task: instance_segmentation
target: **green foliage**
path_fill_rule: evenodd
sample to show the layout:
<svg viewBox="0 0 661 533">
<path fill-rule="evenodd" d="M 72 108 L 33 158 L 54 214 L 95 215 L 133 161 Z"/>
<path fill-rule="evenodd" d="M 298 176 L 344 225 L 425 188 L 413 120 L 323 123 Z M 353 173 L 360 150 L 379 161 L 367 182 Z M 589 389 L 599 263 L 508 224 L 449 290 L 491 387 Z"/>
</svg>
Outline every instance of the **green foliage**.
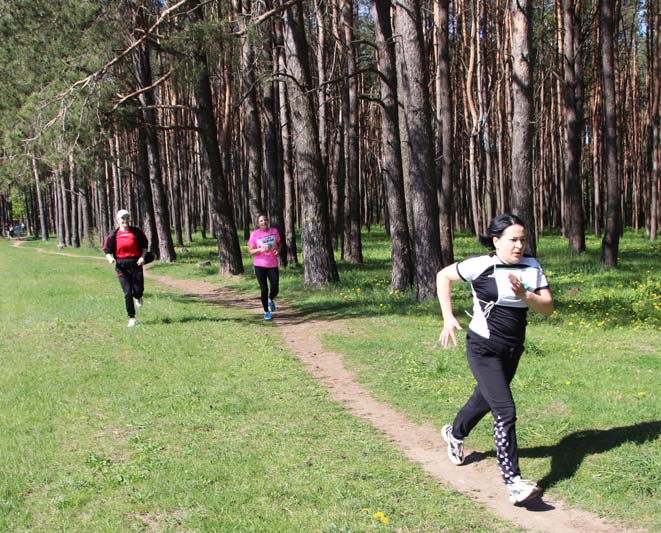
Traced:
<svg viewBox="0 0 661 533">
<path fill-rule="evenodd" d="M 0 182 L 22 185 L 32 180 L 31 159 L 35 157 L 53 167 L 66 163 L 69 153 L 73 154 L 79 166 L 84 168 L 98 137 L 100 100 L 104 97 L 94 84 L 72 90 L 73 85 L 101 66 L 117 47 L 116 32 L 111 31 L 112 19 L 104 16 L 99 3 L 89 0 L 24 1 L 4 0 L 0 8 L 0 37 L 4 41 L 0 54 L 0 140 L 4 157 L 0 161 Z"/>
</svg>

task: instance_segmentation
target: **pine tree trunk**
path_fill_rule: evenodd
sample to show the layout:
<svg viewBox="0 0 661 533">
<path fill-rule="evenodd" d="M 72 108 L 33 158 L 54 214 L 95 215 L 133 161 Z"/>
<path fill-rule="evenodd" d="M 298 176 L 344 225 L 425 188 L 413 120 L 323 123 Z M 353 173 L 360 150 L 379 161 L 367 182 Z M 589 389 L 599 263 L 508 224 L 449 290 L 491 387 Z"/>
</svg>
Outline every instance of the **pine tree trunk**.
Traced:
<svg viewBox="0 0 661 533">
<path fill-rule="evenodd" d="M 292 149 L 289 101 L 287 93 L 287 84 L 280 75 L 277 82 L 278 102 L 278 112 L 282 158 L 284 209 L 284 233 L 283 238 L 286 249 L 287 264 L 298 265 L 298 258 L 295 227 L 296 223 L 296 199 L 295 182 L 293 172 L 293 153 Z M 284 41 L 282 23 L 278 18 L 274 23 L 275 42 L 277 49 L 277 72 L 283 75 L 287 72 L 286 63 L 286 58 L 283 48 Z"/>
<path fill-rule="evenodd" d="M 438 118 L 437 147 L 437 157 L 440 161 L 439 170 L 439 227 L 442 261 L 441 265 L 446 266 L 454 262 L 452 229 L 453 225 L 452 217 L 453 201 L 452 197 L 453 181 L 454 149 L 453 128 L 453 103 L 451 87 L 449 33 L 449 0 L 441 0 L 434 3 L 437 23 L 438 58 L 437 75 L 437 110 Z"/>
<path fill-rule="evenodd" d="M 90 186 L 86 185 L 81 188 L 81 207 L 82 225 L 81 223 L 82 231 L 82 241 L 86 247 L 92 248 L 94 245 L 92 239 L 92 234 L 91 230 L 92 224 L 92 212 L 89 193 Z"/>
<path fill-rule="evenodd" d="M 277 66 L 272 55 L 272 43 L 270 39 L 263 45 L 262 54 L 267 71 L 273 76 L 262 83 L 262 109 L 264 129 L 265 179 L 268 200 L 266 208 L 272 226 L 278 229 L 281 236 L 285 236 L 284 215 L 284 201 L 282 159 L 282 150 L 278 142 L 277 96 L 276 91 Z M 288 266 L 285 240 L 284 237 L 281 242 L 279 258 L 281 266 Z"/>
<path fill-rule="evenodd" d="M 152 89 L 140 93 L 138 97 L 142 107 L 141 112 L 147 152 L 149 179 L 151 189 L 154 213 L 154 217 L 159 246 L 159 259 L 163 262 L 172 262 L 176 260 L 176 254 L 172 240 L 170 219 L 167 198 L 163 184 L 161 160 L 158 135 L 156 129 L 158 123 L 155 108 L 155 98 Z M 135 74 L 140 87 L 145 88 L 152 86 L 152 73 L 148 47 L 141 45 L 135 48 L 132 56 Z M 135 27 L 145 26 L 139 24 Z"/>
<path fill-rule="evenodd" d="M 302 2 L 298 1 L 285 10 L 285 50 L 287 67 L 290 75 L 288 86 L 291 103 L 292 128 L 296 133 L 295 153 L 299 178 L 299 197 L 301 208 L 301 238 L 304 261 L 304 282 L 310 285 L 319 286 L 339 280 L 330 237 L 325 171 L 322 165 L 316 120 L 314 111 L 311 75 L 308 60 L 309 49 L 305 34 L 305 27 L 302 15 Z"/>
<path fill-rule="evenodd" d="M 35 187 L 37 199 L 40 230 L 42 242 L 48 241 L 49 237 L 48 228 L 48 222 L 46 216 L 46 211 L 43 199 L 38 168 L 36 159 L 33 157 L 31 160 L 33 174 L 35 181 Z"/>
<path fill-rule="evenodd" d="M 255 72 L 255 53 L 252 38 L 246 35 L 246 20 L 251 14 L 251 0 L 233 0 L 232 4 L 236 13 L 239 31 L 242 32 L 241 41 L 241 71 L 243 86 L 246 93 L 241 103 L 244 121 L 242 130 L 246 155 L 248 190 L 248 200 L 249 216 L 252 226 L 256 227 L 259 214 L 265 212 L 262 200 L 262 135 L 257 103 L 257 82 Z"/>
<path fill-rule="evenodd" d="M 512 27 L 512 57 L 513 61 L 512 88 L 513 115 L 512 130 L 512 184 L 511 193 L 512 212 L 520 217 L 526 225 L 528 236 L 526 251 L 531 255 L 536 255 L 536 229 L 534 217 L 534 209 L 532 156 L 534 112 L 532 86 L 533 72 L 531 39 L 532 35 L 531 21 L 532 17 L 531 0 L 512 0 L 511 5 Z"/>
<path fill-rule="evenodd" d="M 147 133 L 144 127 L 138 128 L 137 145 L 137 160 L 138 170 L 137 181 L 138 195 L 141 199 L 141 205 L 142 217 L 140 221 L 141 227 L 147 238 L 149 243 L 149 249 L 156 257 L 160 257 L 160 249 L 158 232 L 157 232 L 151 186 L 149 178 L 149 167 L 147 141 Z"/>
<path fill-rule="evenodd" d="M 575 41 L 575 36 L 580 33 L 580 28 L 575 27 L 580 24 L 579 16 L 574 9 L 575 0 L 563 0 L 564 39 L 563 44 L 564 55 L 563 59 L 564 73 L 565 146 L 564 155 L 565 159 L 566 193 L 567 212 L 568 218 L 565 222 L 570 251 L 575 254 L 585 252 L 585 238 L 580 169 L 581 159 L 583 119 L 576 96 L 577 86 L 581 82 L 577 78 L 577 72 L 581 72 L 576 66 L 581 59 L 579 51 L 579 43 Z"/>
<path fill-rule="evenodd" d="M 230 274 L 235 275 L 244 272 L 240 247 L 235 223 L 229 200 L 228 193 L 223 171 L 221 154 L 218 145 L 216 124 L 213 109 L 213 102 L 206 55 L 203 50 L 197 49 L 195 56 L 197 63 L 197 78 L 195 82 L 195 91 L 196 101 L 194 109 L 200 136 L 208 159 L 209 168 L 206 177 L 208 200 L 211 206 L 211 216 L 213 220 L 214 232 L 218 243 L 220 267 L 220 274 Z"/>
<path fill-rule="evenodd" d="M 397 103 L 396 57 L 391 24 L 390 4 L 373 0 L 371 4 L 371 11 L 375 24 L 376 47 L 378 58 L 381 97 L 383 178 L 385 185 L 385 199 L 387 203 L 388 227 L 392 244 L 391 249 L 392 270 L 391 277 L 391 290 L 407 291 L 413 284 L 413 270 L 411 244 L 407 220 L 399 132 L 399 113 Z"/>
<path fill-rule="evenodd" d="M 80 248 L 80 238 L 78 230 L 79 226 L 78 221 L 78 193 L 76 192 L 75 177 L 75 166 L 72 154 L 69 154 L 69 179 L 71 195 L 71 240 L 70 245 L 76 248 Z"/>
<path fill-rule="evenodd" d="M 661 15 L 659 11 L 661 4 L 658 0 L 650 0 L 648 12 L 650 17 L 650 35 L 648 41 L 648 79 L 654 80 L 649 90 L 650 96 L 650 107 L 648 111 L 649 131 L 647 160 L 648 159 L 650 187 L 649 210 L 649 236 L 651 241 L 656 242 L 659 220 L 659 181 L 661 181 Z"/>
<path fill-rule="evenodd" d="M 346 224 L 344 228 L 344 259 L 354 263 L 362 263 L 361 218 L 361 206 L 359 192 L 359 135 L 358 112 L 358 85 L 356 59 L 356 53 L 354 45 L 353 14 L 353 2 L 349 0 L 342 0 L 340 4 L 341 13 L 342 43 L 342 49 L 344 57 L 346 82 L 343 96 L 345 143 L 346 164 L 345 199 L 348 210 L 345 218 Z"/>
<path fill-rule="evenodd" d="M 413 244 L 415 259 L 416 296 L 420 300 L 434 297 L 436 292 L 436 274 L 441 265 L 440 237 L 439 232 L 435 157 L 431 124 L 431 112 L 428 77 L 424 67 L 425 63 L 424 42 L 422 34 L 422 18 L 419 0 L 410 0 L 397 3 L 396 32 L 403 40 L 400 61 L 405 78 L 400 81 L 405 90 L 399 96 L 404 105 L 405 123 L 408 132 L 411 188 L 411 201 L 413 212 Z"/>
<path fill-rule="evenodd" d="M 607 187 L 605 227 L 602 242 L 602 260 L 606 268 L 617 267 L 619 244 L 621 230 L 620 195 L 617 157 L 616 106 L 614 59 L 614 14 L 615 0 L 600 0 L 601 49 L 604 119 L 604 146 L 605 164 L 604 169 Z"/>
</svg>

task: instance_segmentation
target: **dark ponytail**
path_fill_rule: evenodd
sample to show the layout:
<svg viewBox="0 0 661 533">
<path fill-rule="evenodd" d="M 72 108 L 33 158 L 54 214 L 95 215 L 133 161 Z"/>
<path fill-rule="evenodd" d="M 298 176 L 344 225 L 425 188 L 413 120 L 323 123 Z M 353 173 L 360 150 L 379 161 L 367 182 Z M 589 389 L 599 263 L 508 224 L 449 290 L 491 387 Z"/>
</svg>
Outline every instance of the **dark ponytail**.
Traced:
<svg viewBox="0 0 661 533">
<path fill-rule="evenodd" d="M 490 249 L 495 249 L 495 246 L 493 242 L 493 237 L 501 237 L 505 230 L 512 225 L 519 225 L 525 228 L 525 224 L 520 218 L 515 215 L 507 213 L 504 213 L 493 218 L 488 227 L 487 234 L 479 237 L 480 243 Z"/>
</svg>

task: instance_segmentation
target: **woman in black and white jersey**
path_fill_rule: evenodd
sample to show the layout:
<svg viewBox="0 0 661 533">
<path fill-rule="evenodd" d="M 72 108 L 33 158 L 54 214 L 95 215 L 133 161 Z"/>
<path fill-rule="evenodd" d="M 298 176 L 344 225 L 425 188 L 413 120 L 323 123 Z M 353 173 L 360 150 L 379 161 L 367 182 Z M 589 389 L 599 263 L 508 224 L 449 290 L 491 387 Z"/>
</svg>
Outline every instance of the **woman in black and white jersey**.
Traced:
<svg viewBox="0 0 661 533">
<path fill-rule="evenodd" d="M 497 461 L 512 503 L 520 503 L 537 495 L 541 491 L 534 482 L 522 479 L 519 467 L 515 424 L 516 418 L 515 405 L 509 385 L 514 376 L 524 347 L 528 308 L 547 316 L 553 313 L 553 298 L 541 266 L 536 259 L 524 255 L 526 240 L 526 230 L 521 219 L 512 214 L 503 214 L 494 218 L 489 225 L 488 235 L 481 238 L 481 242 L 495 251 L 489 254 L 467 259 L 444 268 L 437 275 L 437 292 L 443 316 L 443 328 L 439 338 L 440 345 L 447 349 L 451 341 L 456 348 L 456 330 L 462 329 L 453 312 L 451 300 L 451 284 L 460 281 L 471 282 L 473 298 L 473 313 L 467 334 L 467 357 L 470 368 L 477 382 L 474 392 L 455 417 L 453 424 L 444 426 L 442 430 L 443 439 L 448 443 L 448 455 L 454 464 L 462 464 L 464 459 L 463 441 L 480 420 L 491 410 L 494 420 L 494 433 Z"/>
</svg>

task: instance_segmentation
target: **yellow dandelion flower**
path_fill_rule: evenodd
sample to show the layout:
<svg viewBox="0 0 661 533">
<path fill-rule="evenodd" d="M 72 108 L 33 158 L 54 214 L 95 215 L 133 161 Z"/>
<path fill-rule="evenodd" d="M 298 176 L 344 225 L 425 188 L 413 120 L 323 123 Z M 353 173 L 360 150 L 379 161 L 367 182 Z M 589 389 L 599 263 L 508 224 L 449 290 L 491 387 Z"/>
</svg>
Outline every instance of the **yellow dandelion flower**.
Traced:
<svg viewBox="0 0 661 533">
<path fill-rule="evenodd" d="M 639 393 L 638 391 L 638 396 L 640 397 L 644 397 L 646 396 L 646 392 L 644 391 L 640 391 Z"/>
<path fill-rule="evenodd" d="M 385 517 L 384 513 L 380 511 L 372 515 L 372 518 L 376 520 L 380 520 Z"/>
<path fill-rule="evenodd" d="M 387 516 L 384 516 L 379 519 L 381 523 L 386 524 L 388 523 L 389 519 Z"/>
<path fill-rule="evenodd" d="M 569 381 L 568 379 L 565 383 L 566 385 L 570 385 L 571 383 L 570 379 Z"/>
</svg>

